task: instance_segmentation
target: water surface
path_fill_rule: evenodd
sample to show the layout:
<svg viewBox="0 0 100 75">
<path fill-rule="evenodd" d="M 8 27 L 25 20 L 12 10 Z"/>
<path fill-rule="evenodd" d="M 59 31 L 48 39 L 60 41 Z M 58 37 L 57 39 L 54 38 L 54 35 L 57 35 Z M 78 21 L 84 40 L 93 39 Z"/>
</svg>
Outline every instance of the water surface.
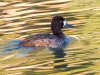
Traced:
<svg viewBox="0 0 100 75">
<path fill-rule="evenodd" d="M 99 69 L 100 63 L 99 65 L 100 59 L 100 25 L 99 27 L 100 21 L 100 1 L 98 0 L 86 0 L 82 1 L 76 0 L 30 0 L 19 0 L 15 1 L 9 0 L 2 0 L 0 3 L 0 53 L 0 75 L 5 75 L 9 74 L 14 75 L 60 75 L 100 75 L 100 67 Z M 70 25 L 71 24 L 72 24 L 76 27 L 72 29 L 63 29 L 63 30 L 66 35 L 67 36 L 71 36 L 71 40 L 68 46 L 62 50 L 58 52 L 55 52 L 45 47 L 34 47 L 19 47 L 17 44 L 25 38 L 31 35 L 33 35 L 39 33 L 51 33 L 50 27 L 50 23 L 53 16 L 55 16 L 56 15 L 60 15 L 64 17 Z M 55 69 L 52 67 L 56 66 L 60 66 L 59 65 L 64 65 L 64 68 L 61 66 L 62 68 Z M 62 54 L 58 59 L 59 53 L 63 53 Z M 58 55 L 54 55 L 57 53 Z M 67 66 L 65 69 L 65 65 Z"/>
</svg>

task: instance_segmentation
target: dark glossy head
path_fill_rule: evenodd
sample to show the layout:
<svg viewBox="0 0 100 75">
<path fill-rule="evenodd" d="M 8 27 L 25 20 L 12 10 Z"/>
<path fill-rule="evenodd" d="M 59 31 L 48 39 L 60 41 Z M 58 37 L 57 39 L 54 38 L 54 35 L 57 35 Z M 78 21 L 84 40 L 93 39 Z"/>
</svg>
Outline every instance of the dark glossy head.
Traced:
<svg viewBox="0 0 100 75">
<path fill-rule="evenodd" d="M 61 16 L 54 16 L 51 23 L 51 29 L 53 33 L 53 34 L 62 33 L 61 29 L 65 27 L 69 28 L 73 28 L 75 26 L 71 26 L 73 25 L 67 23 L 65 19 Z"/>
</svg>

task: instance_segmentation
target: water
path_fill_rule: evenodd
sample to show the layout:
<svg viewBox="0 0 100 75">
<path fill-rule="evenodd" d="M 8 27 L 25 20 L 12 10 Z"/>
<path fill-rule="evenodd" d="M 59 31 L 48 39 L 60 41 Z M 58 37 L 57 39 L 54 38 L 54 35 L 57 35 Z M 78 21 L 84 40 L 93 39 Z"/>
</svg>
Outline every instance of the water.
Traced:
<svg viewBox="0 0 100 75">
<path fill-rule="evenodd" d="M 16 75 L 63 75 L 100 75 L 100 67 L 99 69 L 100 63 L 99 65 L 100 59 L 100 25 L 99 27 L 100 21 L 100 1 L 96 0 L 86 0 L 82 1 L 76 0 L 47 0 L 49 1 L 44 0 L 40 1 L 41 0 L 19 0 L 15 1 L 7 0 L 3 0 L 0 4 L 0 54 L 0 75 L 5 75 L 9 74 Z M 50 23 L 53 16 L 55 16 L 56 15 L 60 15 L 64 17 L 70 25 L 71 24 L 72 24 L 76 27 L 72 29 L 63 29 L 64 32 L 68 38 L 65 38 L 70 41 L 67 47 L 63 49 L 58 50 L 60 51 L 50 50 L 49 48 L 43 47 L 38 47 L 40 48 L 34 47 L 19 47 L 17 44 L 22 41 L 22 40 L 28 36 L 33 35 L 39 33 L 51 33 L 50 28 Z"/>
</svg>

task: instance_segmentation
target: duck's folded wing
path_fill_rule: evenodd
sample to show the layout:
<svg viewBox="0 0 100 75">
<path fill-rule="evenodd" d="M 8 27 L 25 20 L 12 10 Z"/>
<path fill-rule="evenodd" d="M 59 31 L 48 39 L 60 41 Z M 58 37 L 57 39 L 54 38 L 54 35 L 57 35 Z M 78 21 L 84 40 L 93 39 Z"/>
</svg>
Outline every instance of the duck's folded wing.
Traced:
<svg viewBox="0 0 100 75">
<path fill-rule="evenodd" d="M 49 46 L 51 42 L 51 39 L 55 38 L 51 35 L 39 34 L 37 35 L 35 35 L 25 39 L 21 42 L 18 44 L 21 46 L 29 46 L 27 47 L 36 46 Z"/>
</svg>

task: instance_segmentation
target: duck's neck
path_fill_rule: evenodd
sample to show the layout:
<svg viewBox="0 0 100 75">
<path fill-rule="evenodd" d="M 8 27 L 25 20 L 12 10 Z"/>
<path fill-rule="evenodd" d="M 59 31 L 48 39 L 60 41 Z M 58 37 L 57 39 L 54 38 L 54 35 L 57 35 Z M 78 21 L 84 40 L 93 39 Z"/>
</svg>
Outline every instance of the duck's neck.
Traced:
<svg viewBox="0 0 100 75">
<path fill-rule="evenodd" d="M 52 34 L 60 38 L 61 36 L 61 38 L 65 38 L 66 37 L 63 32 L 59 33 L 54 33 Z"/>
</svg>

